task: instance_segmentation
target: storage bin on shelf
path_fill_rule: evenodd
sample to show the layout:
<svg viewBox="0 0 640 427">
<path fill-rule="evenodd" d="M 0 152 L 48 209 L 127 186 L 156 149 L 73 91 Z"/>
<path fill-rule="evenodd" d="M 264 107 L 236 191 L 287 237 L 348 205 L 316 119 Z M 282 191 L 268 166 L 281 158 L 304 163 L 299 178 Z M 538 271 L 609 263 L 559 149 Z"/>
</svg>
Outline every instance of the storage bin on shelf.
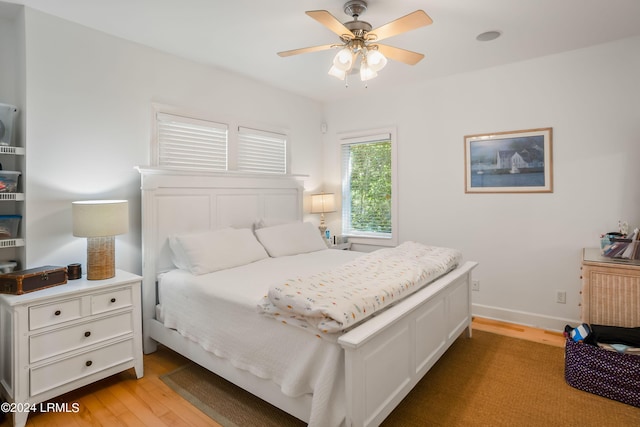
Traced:
<svg viewBox="0 0 640 427">
<path fill-rule="evenodd" d="M 13 130 L 15 123 L 18 111 L 17 107 L 12 105 L 0 103 L 0 145 L 11 145 L 13 138 Z"/>
<path fill-rule="evenodd" d="M 0 170 L 0 193 L 15 193 L 17 190 L 18 178 L 22 172 L 16 171 Z"/>
<path fill-rule="evenodd" d="M 0 239 L 9 239 L 17 237 L 17 234 L 20 221 L 22 219 L 22 215 L 0 215 Z"/>
<path fill-rule="evenodd" d="M 3 273 L 11 273 L 17 266 L 17 262 L 13 261 L 0 261 L 0 272 Z"/>
</svg>

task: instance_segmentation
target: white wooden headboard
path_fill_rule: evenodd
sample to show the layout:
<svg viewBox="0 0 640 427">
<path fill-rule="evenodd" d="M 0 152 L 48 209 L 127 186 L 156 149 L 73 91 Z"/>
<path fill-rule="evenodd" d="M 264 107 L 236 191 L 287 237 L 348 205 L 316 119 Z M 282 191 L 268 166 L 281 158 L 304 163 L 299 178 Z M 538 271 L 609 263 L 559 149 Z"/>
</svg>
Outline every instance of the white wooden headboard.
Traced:
<svg viewBox="0 0 640 427">
<path fill-rule="evenodd" d="M 144 318 L 153 317 L 156 304 L 155 285 L 158 274 L 173 267 L 167 237 L 172 234 L 216 229 L 225 227 L 250 228 L 257 219 L 302 220 L 303 194 L 303 180 L 297 176 L 201 173 L 153 168 L 137 167 L 141 175 L 142 210 L 143 306 L 147 313 L 143 314 Z"/>
</svg>

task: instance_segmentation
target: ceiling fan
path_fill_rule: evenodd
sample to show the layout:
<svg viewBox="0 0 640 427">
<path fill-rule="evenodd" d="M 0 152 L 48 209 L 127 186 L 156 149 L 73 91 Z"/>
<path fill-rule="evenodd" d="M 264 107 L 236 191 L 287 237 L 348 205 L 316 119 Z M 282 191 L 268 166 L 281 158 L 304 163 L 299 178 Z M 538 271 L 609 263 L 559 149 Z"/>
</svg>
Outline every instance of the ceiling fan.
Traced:
<svg viewBox="0 0 640 427">
<path fill-rule="evenodd" d="M 333 65 L 329 71 L 330 75 L 346 81 L 346 76 L 354 70 L 355 63 L 360 59 L 360 74 L 361 80 L 365 81 L 377 76 L 377 72 L 385 66 L 388 58 L 411 65 L 418 63 L 425 55 L 407 50 L 377 43 L 380 41 L 405 32 L 429 25 L 434 21 L 422 10 L 418 10 L 375 29 L 367 22 L 358 19 L 367 9 L 367 3 L 363 0 L 349 0 L 344 5 L 344 12 L 354 19 L 343 24 L 329 12 L 324 9 L 304 12 L 340 37 L 341 43 L 328 44 L 279 52 L 279 56 L 283 57 L 326 50 L 334 48 L 340 48 L 333 61 Z"/>
</svg>

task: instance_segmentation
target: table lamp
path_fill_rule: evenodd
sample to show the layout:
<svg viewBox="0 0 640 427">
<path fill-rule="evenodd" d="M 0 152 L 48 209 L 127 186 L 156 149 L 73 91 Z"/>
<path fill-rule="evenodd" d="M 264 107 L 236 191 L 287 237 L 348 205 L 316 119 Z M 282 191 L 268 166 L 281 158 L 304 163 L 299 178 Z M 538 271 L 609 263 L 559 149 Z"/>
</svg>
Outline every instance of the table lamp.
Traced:
<svg viewBox="0 0 640 427">
<path fill-rule="evenodd" d="M 115 276 L 115 236 L 126 233 L 128 229 L 128 202 L 124 200 L 92 200 L 72 202 L 73 232 L 74 237 L 87 237 L 87 280 L 101 280 L 110 278 Z"/>
<path fill-rule="evenodd" d="M 322 236 L 325 237 L 326 226 L 324 220 L 324 213 L 335 212 L 335 197 L 333 193 L 323 193 L 311 195 L 311 213 L 321 213 L 321 220 L 319 228 Z"/>
</svg>

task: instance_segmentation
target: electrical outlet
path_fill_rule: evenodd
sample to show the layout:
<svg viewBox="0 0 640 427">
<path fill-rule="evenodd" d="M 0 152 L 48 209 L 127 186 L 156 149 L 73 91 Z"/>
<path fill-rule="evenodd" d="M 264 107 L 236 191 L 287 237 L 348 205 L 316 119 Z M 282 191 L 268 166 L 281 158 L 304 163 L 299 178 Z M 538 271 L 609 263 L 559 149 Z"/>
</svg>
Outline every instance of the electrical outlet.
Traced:
<svg viewBox="0 0 640 427">
<path fill-rule="evenodd" d="M 556 302 L 562 304 L 566 304 L 566 291 L 561 290 L 557 290 L 556 293 Z"/>
<path fill-rule="evenodd" d="M 472 280 L 472 291 L 479 291 L 480 289 L 480 284 L 479 280 Z"/>
</svg>

